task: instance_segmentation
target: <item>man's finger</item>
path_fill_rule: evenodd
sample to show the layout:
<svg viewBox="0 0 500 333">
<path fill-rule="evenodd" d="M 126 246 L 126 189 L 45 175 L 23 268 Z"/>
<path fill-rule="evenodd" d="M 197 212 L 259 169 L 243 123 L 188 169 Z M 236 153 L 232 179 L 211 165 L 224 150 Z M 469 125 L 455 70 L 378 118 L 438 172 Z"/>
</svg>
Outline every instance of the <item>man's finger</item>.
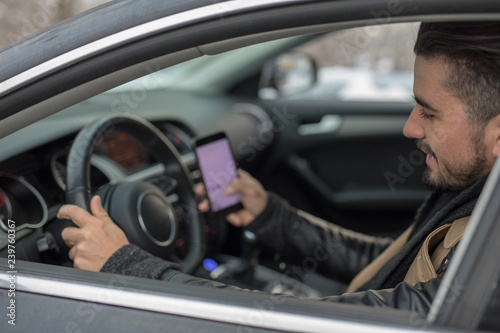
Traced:
<svg viewBox="0 0 500 333">
<path fill-rule="evenodd" d="M 206 200 L 201 201 L 198 205 L 198 208 L 200 212 L 206 212 L 210 210 L 208 209 L 210 209 L 208 200 L 204 199 Z"/>
<path fill-rule="evenodd" d="M 237 171 L 239 177 L 242 177 L 249 176 L 249 173 L 244 170 L 240 168 L 238 168 Z"/>
<path fill-rule="evenodd" d="M 73 227 L 67 227 L 61 232 L 61 236 L 65 242 L 69 247 L 73 247 L 82 240 L 84 239 L 84 236 L 81 230 L 81 229 Z"/>
<path fill-rule="evenodd" d="M 228 195 L 232 195 L 237 193 L 241 193 L 244 194 L 248 192 L 247 190 L 251 188 L 252 188 L 253 182 L 251 175 L 245 171 L 241 169 L 238 169 L 238 178 L 233 179 L 229 186 L 225 189 L 225 194 Z"/>
<path fill-rule="evenodd" d="M 229 185 L 224 191 L 225 194 L 228 195 L 232 195 L 241 192 L 243 189 L 239 178 L 236 178 L 232 180 L 232 181 Z"/>
<path fill-rule="evenodd" d="M 93 215 L 108 223 L 114 223 L 102 205 L 100 196 L 97 195 L 92 198 L 90 203 L 91 209 Z"/>
<path fill-rule="evenodd" d="M 206 195 L 205 186 L 204 188 L 203 184 L 199 184 L 195 189 L 195 193 L 200 196 L 204 196 Z"/>
<path fill-rule="evenodd" d="M 242 174 L 242 175 L 239 179 L 240 184 L 241 188 L 245 189 L 248 188 L 254 188 L 255 186 L 255 179 L 254 179 L 250 176 L 247 174 Z"/>
<path fill-rule="evenodd" d="M 255 216 L 247 210 L 241 210 L 236 213 L 240 216 L 239 217 L 244 224 L 246 223 L 254 220 Z"/>
<path fill-rule="evenodd" d="M 242 219 L 238 216 L 239 215 L 235 213 L 231 213 L 226 216 L 226 220 L 233 225 L 237 227 L 240 227 L 242 224 Z"/>
<path fill-rule="evenodd" d="M 75 258 L 77 253 L 77 246 L 73 246 L 73 248 L 72 246 L 68 254 L 68 255 L 70 259 L 70 260 L 74 261 Z"/>
<path fill-rule="evenodd" d="M 83 209 L 75 205 L 63 205 L 59 210 L 57 217 L 60 219 L 69 219 L 73 221 L 77 226 L 82 227 L 88 224 L 89 220 L 94 218 L 92 215 Z"/>
</svg>

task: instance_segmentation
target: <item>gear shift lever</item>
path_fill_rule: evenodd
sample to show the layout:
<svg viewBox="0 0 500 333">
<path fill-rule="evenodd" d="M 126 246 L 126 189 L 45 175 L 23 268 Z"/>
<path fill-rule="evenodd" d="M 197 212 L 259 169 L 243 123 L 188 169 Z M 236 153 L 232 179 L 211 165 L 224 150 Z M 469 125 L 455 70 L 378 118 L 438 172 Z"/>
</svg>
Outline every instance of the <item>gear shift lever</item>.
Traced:
<svg viewBox="0 0 500 333">
<path fill-rule="evenodd" d="M 249 282 L 253 278 L 254 268 L 258 263 L 258 259 L 260 252 L 257 246 L 257 240 L 255 234 L 249 231 L 244 231 L 242 239 L 243 245 L 242 257 L 231 260 L 226 263 L 221 265 L 209 274 L 212 279 L 229 278 L 237 278 L 245 282 Z"/>
<path fill-rule="evenodd" d="M 251 231 L 245 230 L 243 234 L 243 243 L 244 247 L 242 255 L 242 259 L 246 262 L 252 267 L 258 264 L 258 259 L 260 252 L 259 248 L 257 246 L 257 239 L 255 234 Z"/>
</svg>

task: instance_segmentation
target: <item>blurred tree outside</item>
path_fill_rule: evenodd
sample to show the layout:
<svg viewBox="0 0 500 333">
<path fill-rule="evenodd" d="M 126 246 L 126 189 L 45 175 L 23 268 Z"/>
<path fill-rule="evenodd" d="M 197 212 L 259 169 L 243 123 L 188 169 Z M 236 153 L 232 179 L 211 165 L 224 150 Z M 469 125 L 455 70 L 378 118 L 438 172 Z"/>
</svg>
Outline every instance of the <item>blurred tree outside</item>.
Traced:
<svg viewBox="0 0 500 333">
<path fill-rule="evenodd" d="M 415 42 L 419 25 L 416 23 L 399 23 L 401 24 L 381 25 L 374 25 L 338 31 L 330 33 L 309 43 L 303 45 L 295 50 L 306 53 L 313 57 L 319 68 L 335 66 L 358 67 L 368 68 L 379 71 L 412 71 L 414 62 L 413 46 Z"/>
<path fill-rule="evenodd" d="M 110 1 L 111 0 L 15 0 L 0 0 L 0 48 L 44 28 L 94 7 Z"/>
<path fill-rule="evenodd" d="M 397 23 L 388 25 L 382 25 L 378 24 L 362 26 L 357 28 L 336 31 L 324 34 L 298 47 L 293 51 L 309 55 L 315 61 L 318 68 L 317 84 L 302 97 L 328 100 L 361 101 L 385 101 L 412 102 L 414 52 L 413 48 L 419 25 L 418 23 Z"/>
</svg>

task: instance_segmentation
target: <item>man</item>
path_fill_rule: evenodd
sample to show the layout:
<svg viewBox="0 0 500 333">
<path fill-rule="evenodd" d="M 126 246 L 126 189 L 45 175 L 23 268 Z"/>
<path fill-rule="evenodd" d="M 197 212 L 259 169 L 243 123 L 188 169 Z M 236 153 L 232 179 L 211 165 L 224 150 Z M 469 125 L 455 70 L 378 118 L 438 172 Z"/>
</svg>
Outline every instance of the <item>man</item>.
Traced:
<svg viewBox="0 0 500 333">
<path fill-rule="evenodd" d="M 416 58 L 415 65 L 414 92 L 416 104 L 404 128 L 405 136 L 415 139 L 419 148 L 427 155 L 424 181 L 433 191 L 419 210 L 412 226 L 395 241 L 372 237 L 349 231 L 292 208 L 282 199 L 264 190 L 258 181 L 245 172 L 226 189 L 227 194 L 241 192 L 245 209 L 227 216 L 229 223 L 252 230 L 261 242 L 280 252 L 292 248 L 305 258 L 312 255 L 319 245 L 328 254 L 323 262 L 318 262 L 318 271 L 350 283 L 347 294 L 318 299 L 326 301 L 394 307 L 426 313 L 462 234 L 488 174 L 500 152 L 500 97 L 497 80 L 500 75 L 500 23 L 423 23 L 420 28 L 415 47 Z M 71 248 L 69 255 L 78 268 L 152 278 L 183 283 L 191 283 L 223 288 L 235 288 L 211 281 L 190 277 L 177 271 L 177 265 L 157 258 L 129 243 L 125 235 L 111 220 L 100 204 L 100 198 L 94 197 L 91 202 L 92 215 L 75 206 L 64 205 L 59 212 L 59 217 L 72 219 L 80 228 L 65 228 L 62 236 Z M 202 202 L 199 208 L 203 211 L 209 210 L 207 202 Z"/>
</svg>

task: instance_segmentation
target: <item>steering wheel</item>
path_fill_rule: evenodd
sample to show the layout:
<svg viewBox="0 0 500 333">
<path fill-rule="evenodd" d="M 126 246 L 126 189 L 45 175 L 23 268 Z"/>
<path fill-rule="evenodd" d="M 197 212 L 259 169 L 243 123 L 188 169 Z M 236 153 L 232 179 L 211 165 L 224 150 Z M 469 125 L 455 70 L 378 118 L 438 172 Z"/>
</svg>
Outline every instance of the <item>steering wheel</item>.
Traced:
<svg viewBox="0 0 500 333">
<path fill-rule="evenodd" d="M 183 271 L 190 273 L 196 268 L 203 256 L 202 235 L 203 218 L 197 208 L 193 186 L 188 170 L 181 161 L 179 153 L 171 143 L 155 126 L 141 118 L 129 115 L 109 115 L 90 124 L 80 131 L 73 143 L 68 157 L 67 168 L 66 203 L 78 205 L 90 212 L 89 206 L 91 195 L 90 177 L 91 157 L 95 149 L 107 134 L 118 132 L 124 132 L 134 137 L 142 143 L 150 155 L 165 166 L 165 174 L 175 180 L 173 192 L 180 198 L 175 206 L 168 201 L 165 192 L 147 180 L 127 181 L 106 186 L 97 192 L 102 198 L 103 205 L 112 219 L 123 229 L 130 242 L 159 257 L 180 263 Z M 185 254 L 183 260 L 173 257 L 177 246 L 184 246 Z M 181 245 L 176 244 L 181 229 L 185 230 L 187 241 Z"/>
</svg>

